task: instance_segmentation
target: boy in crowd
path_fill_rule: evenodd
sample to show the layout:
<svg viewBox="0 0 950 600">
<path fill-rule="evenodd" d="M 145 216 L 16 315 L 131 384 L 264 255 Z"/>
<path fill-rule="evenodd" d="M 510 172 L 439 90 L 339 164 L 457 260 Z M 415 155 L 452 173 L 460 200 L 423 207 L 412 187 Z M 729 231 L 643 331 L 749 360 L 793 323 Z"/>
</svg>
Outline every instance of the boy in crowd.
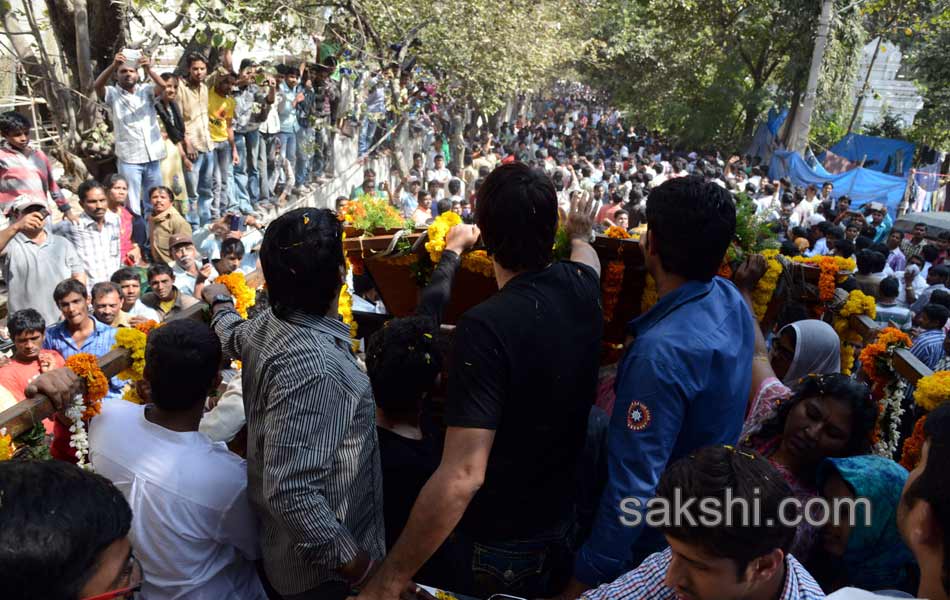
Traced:
<svg viewBox="0 0 950 600">
<path fill-rule="evenodd" d="M 161 317 L 157 311 L 145 305 L 141 299 L 141 279 L 138 271 L 134 268 L 126 267 L 115 272 L 110 280 L 119 287 L 122 300 L 122 310 L 130 315 L 130 323 L 134 325 L 141 320 L 149 320 L 160 321 Z"/>
<path fill-rule="evenodd" d="M 151 291 L 143 295 L 142 302 L 147 306 L 157 311 L 163 320 L 170 315 L 176 314 L 198 303 L 198 299 L 179 291 L 175 286 L 175 275 L 171 268 L 164 264 L 158 264 L 149 268 L 147 275 Z"/>
</svg>

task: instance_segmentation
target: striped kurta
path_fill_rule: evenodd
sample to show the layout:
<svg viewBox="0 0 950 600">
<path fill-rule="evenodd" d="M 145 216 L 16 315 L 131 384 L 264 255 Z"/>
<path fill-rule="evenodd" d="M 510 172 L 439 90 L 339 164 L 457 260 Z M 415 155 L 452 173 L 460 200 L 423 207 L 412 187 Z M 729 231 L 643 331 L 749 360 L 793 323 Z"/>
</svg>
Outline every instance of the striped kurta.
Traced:
<svg viewBox="0 0 950 600">
<path fill-rule="evenodd" d="M 368 376 L 361 371 L 351 353 L 348 327 L 337 320 L 298 313 L 281 320 L 270 309 L 250 321 L 243 321 L 234 311 L 217 312 L 212 322 L 227 357 L 243 360 L 242 379 L 248 436 L 247 457 L 249 499 L 261 519 L 261 544 L 265 569 L 271 584 L 282 595 L 303 593 L 329 581 L 343 581 L 335 570 L 364 550 L 374 559 L 382 559 L 385 549 L 381 468 L 375 424 L 375 405 Z"/>
</svg>

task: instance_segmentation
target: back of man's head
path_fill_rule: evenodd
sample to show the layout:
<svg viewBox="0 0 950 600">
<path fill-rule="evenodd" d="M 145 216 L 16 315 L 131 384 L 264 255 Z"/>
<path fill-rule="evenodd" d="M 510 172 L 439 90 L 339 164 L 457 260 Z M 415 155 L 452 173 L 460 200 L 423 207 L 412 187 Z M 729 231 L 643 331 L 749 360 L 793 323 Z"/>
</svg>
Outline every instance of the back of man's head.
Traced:
<svg viewBox="0 0 950 600">
<path fill-rule="evenodd" d="M 322 316 L 326 314 L 333 300 L 339 293 L 342 280 L 340 270 L 344 263 L 340 223 L 333 212 L 327 209 L 301 208 L 288 212 L 274 220 L 267 228 L 260 252 L 261 265 L 267 284 L 271 305 L 275 313 L 282 318 L 295 309 L 313 315 Z"/>
<path fill-rule="evenodd" d="M 0 462 L 0 498 L 4 499 L 0 513 L 0 579 L 3 583 L 3 597 L 30 600 L 78 600 L 84 592 L 102 593 L 106 590 L 83 589 L 91 577 L 103 568 L 102 553 L 112 544 L 128 536 L 132 515 L 130 507 L 120 491 L 104 477 L 61 461 L 31 461 L 11 460 Z"/>
<path fill-rule="evenodd" d="M 500 266 L 511 271 L 534 270 L 542 268 L 551 262 L 555 234 L 558 222 L 557 197 L 553 184 L 543 171 L 530 168 L 522 163 L 512 163 L 495 169 L 478 189 L 478 199 L 476 203 L 476 222 L 489 253 Z"/>
<path fill-rule="evenodd" d="M 650 238 L 657 247 L 647 249 L 657 254 L 664 270 L 689 280 L 710 281 L 717 271 L 724 255 L 735 234 L 736 222 L 735 206 L 729 192 L 717 184 L 705 182 L 701 177 L 690 176 L 669 180 L 651 191 L 647 201 L 646 214 Z"/>
<path fill-rule="evenodd" d="M 920 462 L 911 473 L 905 486 L 898 512 L 898 526 L 904 540 L 914 553 L 919 564 L 942 554 L 941 582 L 944 592 L 950 595 L 950 479 L 946 475 L 946 466 L 950 460 L 950 403 L 944 403 L 928 414 L 923 426 L 926 451 L 921 453 Z M 926 503 L 920 508 L 919 503 Z"/>
<path fill-rule="evenodd" d="M 880 298 L 890 300 L 896 299 L 898 297 L 900 289 L 898 279 L 892 276 L 889 276 L 882 280 L 879 285 L 879 294 Z"/>
<path fill-rule="evenodd" d="M 168 322 L 149 334 L 145 352 L 144 378 L 149 382 L 152 402 L 161 409 L 172 411 L 186 411 L 204 403 L 215 382 L 221 363 L 222 353 L 219 340 L 212 330 L 203 323 L 189 319 L 180 319 Z"/>
<path fill-rule="evenodd" d="M 673 507 L 678 497 L 681 501 L 696 498 L 694 505 L 716 505 L 716 515 L 721 521 L 716 525 L 699 527 L 689 524 L 686 519 L 666 523 L 659 528 L 666 537 L 702 550 L 707 554 L 732 560 L 735 564 L 737 579 L 741 579 L 749 563 L 778 549 L 787 554 L 795 535 L 796 527 L 785 524 L 781 514 L 782 502 L 793 495 L 790 487 L 770 462 L 756 453 L 733 449 L 729 446 L 714 446 L 701 449 L 669 466 L 659 480 L 656 497 Z M 754 504 L 761 510 L 755 514 L 750 510 Z"/>
<path fill-rule="evenodd" d="M 925 261 L 932 263 L 938 258 L 940 252 L 939 248 L 931 244 L 926 244 L 921 250 L 921 255 Z"/>
<path fill-rule="evenodd" d="M 367 342 L 366 363 L 376 403 L 388 416 L 396 418 L 410 418 L 418 414 L 423 398 L 430 392 L 441 369 L 442 360 L 434 339 L 434 322 L 426 317 L 407 317 L 392 320 L 372 335 Z"/>
<path fill-rule="evenodd" d="M 921 320 L 921 322 L 925 329 L 931 330 L 942 329 L 950 318 L 950 309 L 940 304 L 930 303 L 922 308 L 922 315 L 926 318 Z"/>
</svg>

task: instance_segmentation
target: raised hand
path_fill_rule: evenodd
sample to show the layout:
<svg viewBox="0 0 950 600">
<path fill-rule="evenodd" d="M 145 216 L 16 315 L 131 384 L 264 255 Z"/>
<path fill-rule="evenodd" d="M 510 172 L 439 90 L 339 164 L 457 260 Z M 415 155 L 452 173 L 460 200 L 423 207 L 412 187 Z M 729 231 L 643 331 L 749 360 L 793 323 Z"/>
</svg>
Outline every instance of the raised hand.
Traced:
<svg viewBox="0 0 950 600">
<path fill-rule="evenodd" d="M 601 203 L 590 196 L 587 192 L 583 192 L 574 196 L 571 201 L 571 206 L 565 226 L 566 231 L 570 239 L 577 239 L 590 242 L 594 222 L 597 213 L 601 207 Z"/>
</svg>

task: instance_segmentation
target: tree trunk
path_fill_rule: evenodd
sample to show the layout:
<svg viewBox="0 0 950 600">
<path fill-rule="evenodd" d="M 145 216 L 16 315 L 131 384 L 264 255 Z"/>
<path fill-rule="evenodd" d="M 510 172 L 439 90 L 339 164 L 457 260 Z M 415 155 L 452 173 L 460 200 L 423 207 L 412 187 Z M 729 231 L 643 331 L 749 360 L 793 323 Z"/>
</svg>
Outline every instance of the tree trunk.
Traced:
<svg viewBox="0 0 950 600">
<path fill-rule="evenodd" d="M 808 142 L 811 120 L 817 97 L 817 92 L 823 59 L 830 27 L 831 13 L 835 0 L 823 0 L 821 15 L 819 19 L 818 26 L 806 90 L 802 106 L 791 129 L 787 146 L 790 151 L 803 152 Z"/>
<path fill-rule="evenodd" d="M 869 81 L 872 73 L 873 67 L 880 50 L 882 43 L 882 37 L 878 37 L 877 43 L 866 73 L 861 89 L 857 97 L 852 115 L 849 123 L 847 132 L 850 133 L 853 131 L 854 124 L 859 113 L 869 86 Z"/>
<path fill-rule="evenodd" d="M 89 37 L 89 28 L 87 0 L 74 0 L 75 12 L 74 16 L 75 32 L 76 69 L 79 82 L 79 91 L 83 96 L 80 100 L 81 107 L 79 113 L 78 125 L 81 131 L 86 131 L 94 126 L 96 109 L 93 86 L 94 80 L 91 58 L 91 47 Z"/>
</svg>

